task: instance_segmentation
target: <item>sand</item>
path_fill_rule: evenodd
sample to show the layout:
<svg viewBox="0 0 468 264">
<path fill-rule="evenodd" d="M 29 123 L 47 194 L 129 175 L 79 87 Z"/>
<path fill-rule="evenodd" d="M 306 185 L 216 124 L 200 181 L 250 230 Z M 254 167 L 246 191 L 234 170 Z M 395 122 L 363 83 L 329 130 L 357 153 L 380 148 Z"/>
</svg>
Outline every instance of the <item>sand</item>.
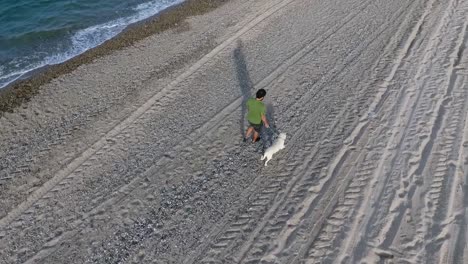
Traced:
<svg viewBox="0 0 468 264">
<path fill-rule="evenodd" d="M 468 141 L 466 70 L 468 65 L 468 3 L 463 1 L 413 0 L 382 1 L 231 0 L 204 13 L 188 17 L 177 26 L 132 41 L 130 45 L 112 49 L 51 78 L 34 88 L 34 95 L 11 107 L 0 119 L 0 263 L 406 263 L 464 263 L 468 258 L 466 196 Z M 264 167 L 260 159 L 262 152 L 271 142 L 271 131 L 264 131 L 261 143 L 242 142 L 245 126 L 243 101 L 259 88 L 267 88 L 268 119 L 282 132 L 287 134 L 286 146 Z"/>
</svg>

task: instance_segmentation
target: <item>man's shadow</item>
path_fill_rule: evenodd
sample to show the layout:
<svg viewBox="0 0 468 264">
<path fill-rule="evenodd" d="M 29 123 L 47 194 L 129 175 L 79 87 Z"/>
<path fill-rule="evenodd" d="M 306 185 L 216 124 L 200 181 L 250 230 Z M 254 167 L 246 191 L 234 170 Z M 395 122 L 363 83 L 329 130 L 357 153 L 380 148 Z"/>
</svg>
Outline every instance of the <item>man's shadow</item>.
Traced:
<svg viewBox="0 0 468 264">
<path fill-rule="evenodd" d="M 237 46 L 235 49 L 233 54 L 236 68 L 236 72 L 242 97 L 241 116 L 239 123 L 241 135 L 245 138 L 245 122 L 244 122 L 247 109 L 246 104 L 247 100 L 251 97 L 251 91 L 253 87 L 253 84 L 250 77 L 247 67 L 244 53 L 243 52 L 243 44 L 241 40 L 237 40 Z"/>
<path fill-rule="evenodd" d="M 242 97 L 241 115 L 239 123 L 241 135 L 245 138 L 246 127 L 245 126 L 245 116 L 247 111 L 246 104 L 247 100 L 252 96 L 252 90 L 254 87 L 247 68 L 246 59 L 243 50 L 243 42 L 239 39 L 236 47 L 233 54 L 236 68 L 236 72 Z M 275 135 L 274 130 L 262 128 L 261 138 L 264 144 L 261 144 L 265 147 L 270 146 L 272 142 Z M 270 103 L 266 103 L 266 115 L 271 127 L 276 128 L 275 124 L 274 111 L 274 106 Z"/>
</svg>

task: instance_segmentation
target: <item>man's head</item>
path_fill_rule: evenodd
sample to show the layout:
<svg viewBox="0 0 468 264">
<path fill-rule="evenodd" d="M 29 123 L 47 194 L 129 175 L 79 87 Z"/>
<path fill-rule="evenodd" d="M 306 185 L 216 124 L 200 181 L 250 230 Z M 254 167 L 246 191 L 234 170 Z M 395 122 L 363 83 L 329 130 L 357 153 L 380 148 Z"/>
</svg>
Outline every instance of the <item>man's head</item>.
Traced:
<svg viewBox="0 0 468 264">
<path fill-rule="evenodd" d="M 259 89 L 256 94 L 257 101 L 258 100 L 263 100 L 263 99 L 265 96 L 266 95 L 266 91 L 263 89 Z"/>
</svg>

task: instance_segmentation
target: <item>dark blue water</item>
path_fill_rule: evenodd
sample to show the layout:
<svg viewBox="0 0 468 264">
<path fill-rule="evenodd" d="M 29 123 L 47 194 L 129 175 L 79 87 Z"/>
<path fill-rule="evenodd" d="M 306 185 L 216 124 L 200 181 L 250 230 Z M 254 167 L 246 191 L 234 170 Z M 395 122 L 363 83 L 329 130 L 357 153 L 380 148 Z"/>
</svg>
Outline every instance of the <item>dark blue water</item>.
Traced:
<svg viewBox="0 0 468 264">
<path fill-rule="evenodd" d="M 154 15 L 168 7 L 184 1 L 182 0 L 0 0 L 0 87 L 3 87 L 28 72 L 43 66 L 60 63 L 102 43 L 118 34 L 129 25 Z"/>
</svg>

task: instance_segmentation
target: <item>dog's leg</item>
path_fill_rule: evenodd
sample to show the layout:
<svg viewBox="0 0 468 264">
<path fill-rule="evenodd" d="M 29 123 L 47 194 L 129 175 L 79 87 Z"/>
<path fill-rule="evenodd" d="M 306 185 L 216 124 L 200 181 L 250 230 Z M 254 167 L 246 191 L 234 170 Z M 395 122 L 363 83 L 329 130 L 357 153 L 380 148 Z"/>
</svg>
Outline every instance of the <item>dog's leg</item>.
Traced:
<svg viewBox="0 0 468 264">
<path fill-rule="evenodd" d="M 269 157 L 268 157 L 265 163 L 265 168 L 267 165 L 267 164 L 271 158 Z"/>
<path fill-rule="evenodd" d="M 261 160 L 264 160 L 265 159 L 265 155 L 262 155 Z"/>
</svg>

